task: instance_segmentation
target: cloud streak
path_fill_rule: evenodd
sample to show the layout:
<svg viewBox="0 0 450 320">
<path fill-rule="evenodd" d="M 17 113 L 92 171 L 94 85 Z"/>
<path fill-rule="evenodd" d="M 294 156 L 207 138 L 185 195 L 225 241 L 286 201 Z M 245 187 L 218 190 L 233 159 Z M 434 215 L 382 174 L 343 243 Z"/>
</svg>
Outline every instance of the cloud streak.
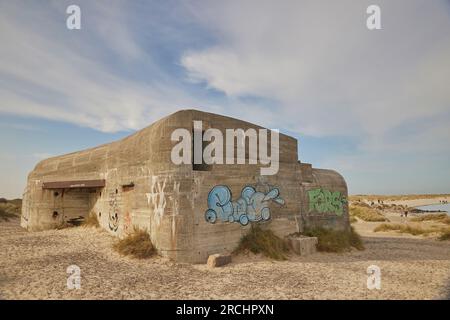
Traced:
<svg viewBox="0 0 450 320">
<path fill-rule="evenodd" d="M 0 91 L 0 112 L 25 116 L 39 117 L 78 124 L 107 132 L 122 130 L 138 129 L 178 108 L 195 105 L 195 99 L 169 81 L 163 71 L 156 66 L 152 58 L 135 40 L 124 22 L 124 17 L 127 13 L 125 9 L 113 3 L 102 2 L 93 7 L 87 4 L 83 6 L 82 17 L 91 17 L 94 22 L 80 31 L 70 31 L 66 29 L 62 18 L 66 18 L 64 3 L 54 3 L 52 8 L 42 7 L 35 3 L 32 8 L 25 9 L 12 3 L 3 3 L 4 9 L 0 13 L 0 40 L 2 44 L 0 51 L 0 81 L 2 85 Z M 140 65 L 152 76 L 145 82 L 117 72 L 115 68 L 115 58 L 126 64 Z"/>
<path fill-rule="evenodd" d="M 278 102 L 276 119 L 279 125 L 298 133 L 316 136 L 339 135 L 364 137 L 365 148 L 388 144 L 392 137 L 388 134 L 396 128 L 421 120 L 426 121 L 434 117 L 441 117 L 440 121 L 433 123 L 443 131 L 450 126 L 450 92 L 447 88 L 450 78 L 450 30 L 449 3 L 444 1 L 425 2 L 421 1 L 379 1 L 382 11 L 382 31 L 369 31 L 365 26 L 365 9 L 370 3 L 366 1 L 328 1 L 324 2 L 296 1 L 287 1 L 280 3 L 273 1 L 228 1 L 205 6 L 202 4 L 192 9 L 206 25 L 214 24 L 217 35 L 222 41 L 211 47 L 186 53 L 182 58 L 182 63 L 189 73 L 189 79 L 220 91 L 231 97 L 255 96 L 268 98 Z M 404 140 L 405 144 L 416 144 L 416 137 L 426 137 L 422 132 L 411 132 L 408 141 Z"/>
</svg>

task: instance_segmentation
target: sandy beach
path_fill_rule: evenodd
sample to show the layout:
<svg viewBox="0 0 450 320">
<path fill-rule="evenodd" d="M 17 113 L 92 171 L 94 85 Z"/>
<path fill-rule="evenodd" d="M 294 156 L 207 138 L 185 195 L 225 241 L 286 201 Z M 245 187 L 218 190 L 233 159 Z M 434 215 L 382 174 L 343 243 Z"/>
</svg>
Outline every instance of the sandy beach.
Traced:
<svg viewBox="0 0 450 320">
<path fill-rule="evenodd" d="M 111 249 L 114 238 L 99 229 L 81 227 L 30 233 L 20 228 L 18 219 L 0 223 L 0 299 L 450 299 L 450 242 L 405 235 L 375 233 L 371 231 L 376 223 L 360 222 L 353 224 L 363 237 L 366 250 L 362 251 L 355 250 L 341 254 L 319 253 L 307 257 L 291 256 L 288 261 L 273 261 L 255 255 L 234 257 L 231 264 L 221 268 L 209 269 L 204 265 L 177 264 L 159 257 L 143 260 L 137 260 L 121 256 Z M 382 268 L 381 290 L 368 290 L 366 268 L 374 264 Z M 81 268 L 81 289 L 68 290 L 66 283 L 67 279 L 66 267 L 75 264 Z"/>
<path fill-rule="evenodd" d="M 416 207 L 436 204 L 440 204 L 441 201 L 450 201 L 450 195 L 444 195 L 442 196 L 435 196 L 427 198 L 416 198 L 412 196 L 393 196 L 394 199 L 384 199 L 389 196 L 380 196 L 379 199 L 383 201 L 384 204 L 389 205 L 401 205 L 411 207 Z M 363 199 L 362 201 L 369 204 L 372 202 L 377 203 L 377 196 L 370 196 L 370 199 Z M 406 199 L 395 199 L 398 197 L 404 198 Z M 357 197 L 363 197 L 362 195 Z"/>
</svg>

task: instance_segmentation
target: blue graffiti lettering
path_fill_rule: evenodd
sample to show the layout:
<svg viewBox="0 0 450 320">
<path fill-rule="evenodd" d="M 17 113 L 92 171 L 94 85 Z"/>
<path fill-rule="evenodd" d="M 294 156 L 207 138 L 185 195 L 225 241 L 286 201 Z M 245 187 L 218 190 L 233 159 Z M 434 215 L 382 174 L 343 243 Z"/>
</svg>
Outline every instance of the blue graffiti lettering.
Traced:
<svg viewBox="0 0 450 320">
<path fill-rule="evenodd" d="M 208 223 L 215 223 L 219 219 L 224 222 L 238 222 L 244 226 L 250 222 L 269 221 L 271 217 L 269 206 L 270 200 L 280 205 L 284 205 L 284 201 L 280 196 L 279 188 L 273 188 L 267 193 L 260 192 L 256 191 L 254 187 L 250 186 L 244 187 L 241 192 L 241 197 L 234 201 L 232 201 L 232 195 L 230 190 L 227 186 L 219 185 L 212 188 L 208 195 L 207 204 L 208 202 L 208 208 L 205 213 L 205 218 Z"/>
</svg>

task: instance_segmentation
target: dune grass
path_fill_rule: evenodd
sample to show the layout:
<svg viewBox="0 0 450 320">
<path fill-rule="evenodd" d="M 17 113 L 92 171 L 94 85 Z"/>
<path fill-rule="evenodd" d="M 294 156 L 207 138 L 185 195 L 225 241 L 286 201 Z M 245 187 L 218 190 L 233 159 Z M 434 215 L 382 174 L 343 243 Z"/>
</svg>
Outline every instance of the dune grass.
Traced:
<svg viewBox="0 0 450 320">
<path fill-rule="evenodd" d="M 442 232 L 440 236 L 439 235 L 438 240 L 439 240 L 443 241 L 450 240 L 450 228 Z"/>
<path fill-rule="evenodd" d="M 341 252 L 346 251 L 353 247 L 359 250 L 364 250 L 364 246 L 361 238 L 357 232 L 352 227 L 347 231 L 341 231 L 333 230 L 322 228 L 317 228 L 309 229 L 305 230 L 304 235 L 318 238 L 317 250 L 325 252 Z"/>
<path fill-rule="evenodd" d="M 421 227 L 417 226 L 413 226 L 406 224 L 400 224 L 396 223 L 388 224 L 384 223 L 379 225 L 374 229 L 374 232 L 396 231 L 400 233 L 408 233 L 414 235 L 421 235 L 428 234 L 434 232 L 434 230 L 429 229 L 425 229 Z"/>
<path fill-rule="evenodd" d="M 356 217 L 362 220 L 370 222 L 379 222 L 388 221 L 383 215 L 376 210 L 368 207 L 355 205 L 351 205 L 349 209 L 349 213 L 351 217 Z"/>
<path fill-rule="evenodd" d="M 7 211 L 5 209 L 0 207 L 0 222 L 1 220 L 5 221 L 9 221 L 9 219 L 15 218 L 19 217 L 15 214 Z"/>
<path fill-rule="evenodd" d="M 144 230 L 134 229 L 134 231 L 130 234 L 124 238 L 119 240 L 113 244 L 113 249 L 122 255 L 126 256 L 130 256 L 135 258 L 142 259 L 148 258 L 154 255 L 156 251 L 152 243 L 148 232 Z"/>
<path fill-rule="evenodd" d="M 82 224 L 82 226 L 87 227 L 92 227 L 96 228 L 100 227 L 100 226 L 97 215 L 95 213 L 91 212 L 84 220 Z"/>
<path fill-rule="evenodd" d="M 16 207 L 17 207 L 20 212 L 20 209 L 22 205 L 22 199 L 16 198 L 18 199 L 7 200 L 8 203 L 12 204 Z"/>
<path fill-rule="evenodd" d="M 450 225 L 450 216 L 445 213 L 441 213 L 439 214 L 426 214 L 412 218 L 411 221 L 417 222 L 430 221 L 434 221 L 439 222 Z"/>
<path fill-rule="evenodd" d="M 264 230 L 260 228 L 262 227 L 252 225 L 248 233 L 242 237 L 237 248 L 232 252 L 236 254 L 244 252 L 249 251 L 256 254 L 260 253 L 269 258 L 276 260 L 286 260 L 289 250 L 288 246 L 285 241 L 277 236 L 270 230 Z"/>
<path fill-rule="evenodd" d="M 348 217 L 350 218 L 349 219 L 350 223 L 355 223 L 359 220 L 354 216 L 352 215 Z"/>
<path fill-rule="evenodd" d="M 442 238 L 448 237 L 447 233 L 450 233 L 450 228 L 447 227 L 431 226 L 426 227 L 407 224 L 389 224 L 383 223 L 378 226 L 374 229 L 374 232 L 396 231 L 399 233 L 407 233 L 413 235 L 427 235 L 435 233 L 439 234 Z"/>
<path fill-rule="evenodd" d="M 10 219 L 17 218 L 20 216 L 20 211 L 21 207 L 12 202 L 8 200 L 4 201 L 6 202 L 1 202 L 0 205 L 0 220 L 7 221 Z"/>
</svg>

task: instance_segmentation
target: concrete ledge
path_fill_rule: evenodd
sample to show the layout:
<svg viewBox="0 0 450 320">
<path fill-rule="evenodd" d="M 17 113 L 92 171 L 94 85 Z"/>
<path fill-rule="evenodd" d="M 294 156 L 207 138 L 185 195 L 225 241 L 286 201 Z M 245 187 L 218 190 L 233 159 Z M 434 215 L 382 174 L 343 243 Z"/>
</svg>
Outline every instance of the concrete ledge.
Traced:
<svg viewBox="0 0 450 320">
<path fill-rule="evenodd" d="M 314 254 L 317 250 L 316 248 L 318 241 L 317 237 L 288 237 L 287 240 L 289 247 L 297 254 L 303 256 Z"/>
</svg>

